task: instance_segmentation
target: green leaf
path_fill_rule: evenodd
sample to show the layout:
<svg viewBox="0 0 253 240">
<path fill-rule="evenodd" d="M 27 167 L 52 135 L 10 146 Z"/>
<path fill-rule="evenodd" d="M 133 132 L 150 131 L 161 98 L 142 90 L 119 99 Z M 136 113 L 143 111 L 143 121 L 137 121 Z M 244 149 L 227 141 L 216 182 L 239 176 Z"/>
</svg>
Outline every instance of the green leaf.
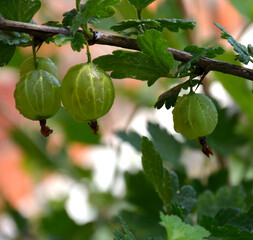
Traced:
<svg viewBox="0 0 253 240">
<path fill-rule="evenodd" d="M 84 43 L 85 45 L 86 41 L 84 34 L 80 32 L 77 32 L 73 37 L 71 40 L 71 46 L 73 50 L 74 51 L 76 51 L 80 52 L 82 48 L 83 49 L 84 47 Z"/>
<path fill-rule="evenodd" d="M 166 109 L 171 109 L 169 108 L 174 107 L 177 100 L 177 98 L 182 88 L 186 90 L 190 85 L 190 83 L 191 82 L 187 81 L 174 87 L 165 92 L 159 96 L 157 101 L 154 106 L 155 108 L 160 109 L 165 104 Z M 194 86 L 198 84 L 200 82 L 197 80 L 192 80 L 192 86 Z"/>
<path fill-rule="evenodd" d="M 125 78 L 132 78 L 142 80 L 148 80 L 148 85 L 151 86 L 158 78 L 163 77 L 169 77 L 170 70 L 172 69 L 174 63 L 174 59 L 171 53 L 166 50 L 168 46 L 168 42 L 163 38 L 160 32 L 151 29 L 147 31 L 141 36 L 137 38 L 137 43 L 140 48 L 143 52 L 134 52 L 119 50 L 113 52 L 113 55 L 108 55 L 102 56 L 94 60 L 93 62 L 106 71 L 112 71 L 111 77 L 120 79 Z"/>
<path fill-rule="evenodd" d="M 23 34 L 16 32 L 10 31 L 6 31 L 0 30 L 0 42 L 5 44 L 12 45 L 18 45 L 27 43 L 32 39 L 29 36 L 29 35 L 23 33 Z"/>
<path fill-rule="evenodd" d="M 134 7 L 138 10 L 141 10 L 145 8 L 151 3 L 155 1 L 156 0 L 128 0 L 128 1 L 131 5 L 136 6 Z"/>
<path fill-rule="evenodd" d="M 129 229 L 127 225 L 123 219 L 124 218 L 120 218 L 121 223 L 124 230 L 126 234 L 123 234 L 123 233 L 119 231 L 115 231 L 114 234 L 114 238 L 115 236 L 114 240 L 136 240 L 135 236 L 133 234 Z"/>
<path fill-rule="evenodd" d="M 147 137 L 143 137 L 142 140 L 142 164 L 145 174 L 147 178 L 152 184 L 154 188 L 163 202 L 164 206 L 166 206 L 169 204 L 173 197 L 173 191 L 171 187 L 171 183 L 172 181 L 169 174 L 168 170 L 163 167 L 163 163 L 161 158 L 158 152 L 157 151 L 156 152 L 152 143 Z"/>
<path fill-rule="evenodd" d="M 170 134 L 165 130 L 167 129 L 162 128 L 157 124 L 149 122 L 148 123 L 148 130 L 154 144 L 155 148 L 159 153 L 163 161 L 171 167 L 171 168 L 184 173 L 184 169 L 179 160 L 180 160 L 181 153 L 182 149 L 182 143 L 180 143 Z"/>
<path fill-rule="evenodd" d="M 13 56 L 15 52 L 16 47 L 13 45 L 3 44 L 5 43 L 0 42 L 0 67 L 1 67 L 8 64 L 11 59 Z"/>
<path fill-rule="evenodd" d="M 201 218 L 205 215 L 206 216 L 215 217 L 215 216 L 221 208 L 226 207 L 234 207 L 244 209 L 245 207 L 245 198 L 246 196 L 244 190 L 240 187 L 236 186 L 234 187 L 222 187 L 218 190 L 216 194 L 214 194 L 210 191 L 208 190 L 201 194 L 198 200 L 197 213 L 198 211 L 198 219 L 200 222 Z"/>
<path fill-rule="evenodd" d="M 179 217 L 175 216 L 168 216 L 161 213 L 161 221 L 162 219 L 161 225 L 165 227 L 166 228 L 168 240 L 202 240 L 209 236 L 210 234 L 207 230 L 202 227 L 197 225 L 193 226 L 184 223 Z"/>
<path fill-rule="evenodd" d="M 230 44 L 234 47 L 234 51 L 238 53 L 239 54 L 238 57 L 239 61 L 245 64 L 248 64 L 250 60 L 250 58 L 248 50 L 245 46 L 237 42 L 222 26 L 217 23 L 214 24 L 224 33 L 221 34 L 221 38 L 226 39 L 227 39 Z"/>
<path fill-rule="evenodd" d="M 222 240 L 252 240 L 253 238 L 253 234 L 246 231 L 240 230 L 235 226 L 230 225 L 226 225 L 221 227 L 219 227 L 217 220 L 213 219 L 212 217 L 204 216 L 203 217 L 201 221 L 201 226 L 205 227 L 211 234 L 211 236 Z"/>
<path fill-rule="evenodd" d="M 150 57 L 141 52 L 133 52 L 122 50 L 117 50 L 113 52 L 113 55 L 105 55 L 97 58 L 92 61 L 105 71 L 112 71 L 111 76 L 113 78 L 119 79 L 128 78 L 132 78 L 140 80 L 144 80 L 153 81 L 157 80 L 161 75 Z"/>
<path fill-rule="evenodd" d="M 229 178 L 228 174 L 229 174 L 227 169 L 221 169 L 211 174 L 208 179 L 208 183 L 207 188 L 214 192 L 216 192 L 220 187 L 225 186 L 228 184 Z M 208 144 L 209 142 L 209 137 L 208 139 Z M 213 145 L 212 146 L 213 148 Z"/>
<path fill-rule="evenodd" d="M 73 9 L 67 12 L 63 13 L 63 18 L 62 22 L 63 26 L 64 26 L 66 27 L 71 25 L 73 19 L 78 13 L 76 9 Z"/>
<path fill-rule="evenodd" d="M 162 18 L 164 19 L 154 19 L 158 22 L 159 22 L 161 27 L 157 29 L 160 31 L 161 31 L 165 28 L 169 30 L 170 31 L 174 32 L 178 32 L 180 28 L 181 29 L 184 30 L 193 29 L 196 25 L 196 21 L 192 20 L 178 19 L 166 19 Z"/>
<path fill-rule="evenodd" d="M 215 58 L 218 55 L 220 55 L 224 53 L 225 51 L 222 47 L 218 46 L 205 48 L 206 47 L 201 47 L 194 45 L 190 45 L 185 48 L 184 51 L 191 53 L 195 55 L 201 53 L 203 57 L 211 58 Z"/>
<path fill-rule="evenodd" d="M 118 131 L 120 132 L 116 132 L 116 135 L 122 139 L 122 140 L 127 142 L 133 146 L 138 152 L 141 152 L 141 140 L 142 142 L 141 136 L 136 133 L 137 132 L 129 131 L 128 132 L 122 131 Z"/>
<path fill-rule="evenodd" d="M 145 33 L 137 38 L 137 43 L 142 52 L 146 54 L 151 57 L 154 63 L 159 69 L 162 73 L 160 74 L 165 76 L 169 74 L 170 70 L 173 68 L 174 60 L 173 56 L 170 52 L 166 51 L 169 46 L 168 42 L 163 38 L 161 33 L 153 29 L 152 29 L 145 31 Z"/>
<path fill-rule="evenodd" d="M 181 73 L 188 70 L 193 64 L 197 62 L 203 57 L 214 58 L 218 55 L 220 55 L 224 53 L 225 52 L 223 48 L 219 46 L 206 48 L 202 47 L 199 47 L 195 45 L 192 45 L 188 46 L 183 50 L 190 53 L 194 55 L 193 56 L 185 65 L 184 63 L 182 69 L 181 67 L 178 73 Z"/>
<path fill-rule="evenodd" d="M 159 22 L 156 21 L 151 19 L 140 20 L 136 19 L 129 19 L 120 22 L 115 25 L 114 24 L 111 28 L 112 30 L 117 32 L 127 34 L 125 35 L 135 34 L 135 35 L 139 34 L 140 26 L 144 26 L 143 25 L 147 28 L 157 28 L 160 26 Z M 132 29 L 127 32 L 124 30 L 128 30 L 126 29 Z"/>
<path fill-rule="evenodd" d="M 215 218 L 218 222 L 219 226 L 223 226 L 228 224 L 231 225 L 236 226 L 241 230 L 247 231 L 250 232 L 253 230 L 253 207 L 251 207 L 251 209 L 247 212 L 242 212 L 241 209 L 235 208 L 223 208 L 219 211 L 215 217 Z"/>
<path fill-rule="evenodd" d="M 107 18 L 113 16 L 115 12 L 115 10 L 112 6 L 117 4 L 121 1 L 119 0 L 89 0 L 85 3 L 86 4 L 81 6 L 81 11 L 79 12 L 72 10 L 70 12 L 66 13 L 65 14 L 66 19 L 64 20 L 63 25 L 68 24 L 71 26 L 70 29 L 71 33 L 74 35 L 82 24 L 86 24 L 91 21 L 93 21 L 96 19 Z"/>
<path fill-rule="evenodd" d="M 53 36 L 52 40 L 55 44 L 58 48 L 59 47 L 63 45 L 71 43 L 72 37 L 60 34 Z"/>
<path fill-rule="evenodd" d="M 1 0 L 0 3 L 0 12 L 4 18 L 11 20 L 25 22 L 30 22 L 35 13 L 39 10 L 41 6 L 41 2 L 38 0 L 12 0 L 14 1 L 6 0 Z"/>
</svg>

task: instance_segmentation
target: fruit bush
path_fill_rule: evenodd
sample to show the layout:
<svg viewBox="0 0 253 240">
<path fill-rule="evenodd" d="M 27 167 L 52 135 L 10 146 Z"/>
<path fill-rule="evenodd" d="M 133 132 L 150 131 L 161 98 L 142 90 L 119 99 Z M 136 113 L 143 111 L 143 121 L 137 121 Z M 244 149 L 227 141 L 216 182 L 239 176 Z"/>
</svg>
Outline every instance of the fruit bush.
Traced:
<svg viewBox="0 0 253 240">
<path fill-rule="evenodd" d="M 199 22 L 186 19 L 184 1 L 132 0 L 73 0 L 74 8 L 62 13 L 62 19 L 48 19 L 46 4 L 38 0 L 0 0 L 0 66 L 4 68 L 14 67 L 19 69 L 19 76 L 13 96 L 16 108 L 23 117 L 29 119 L 24 126 L 5 115 L 0 104 L 0 111 L 13 126 L 8 134 L 11 140 L 25 152 L 24 169 L 38 186 L 46 176 L 56 173 L 74 186 L 79 186 L 87 192 L 81 206 L 86 204 L 85 221 L 79 223 L 67 208 L 71 197 L 68 191 L 62 196 L 51 199 L 38 200 L 40 211 L 29 218 L 2 193 L 2 213 L 8 216 L 15 229 L 13 234 L 0 234 L 7 239 L 21 239 L 154 240 L 248 240 L 253 239 L 253 171 L 252 158 L 253 134 L 252 87 L 249 83 L 253 80 L 253 71 L 249 68 L 253 60 L 253 47 L 250 43 L 243 45 L 218 22 L 213 25 L 230 48 L 221 47 L 217 38 L 199 47 L 190 36 Z M 82 144 L 82 150 L 91 146 L 104 146 L 108 143 L 104 137 L 107 125 L 114 129 L 111 145 L 116 157 L 111 186 L 104 192 L 96 184 L 95 169 L 87 166 L 82 167 L 71 160 L 70 147 L 76 144 Z M 68 61 L 55 55 L 53 60 L 43 54 L 43 50 L 53 46 L 61 51 L 61 46 L 70 45 L 73 53 L 83 54 L 83 61 L 78 64 L 69 64 L 65 76 L 58 75 L 57 65 L 54 61 Z M 164 126 L 173 124 L 175 131 L 166 129 L 157 123 L 147 119 L 146 135 L 129 128 L 131 122 L 142 109 L 147 109 L 151 112 L 165 110 L 172 113 L 171 118 L 159 119 L 159 123 Z M 243 29 L 242 35 L 251 24 L 253 4 L 250 0 L 242 2 L 230 0 L 233 5 L 248 21 Z M 123 159 L 131 158 L 130 151 L 135 153 L 136 161 L 141 162 L 141 169 L 135 167 L 124 172 L 118 163 L 124 147 L 131 145 Z M 114 122 L 109 116 L 114 104 L 118 104 L 119 115 L 128 115 L 127 125 L 119 129 L 113 128 Z M 218 83 L 223 87 L 233 103 L 225 107 L 210 89 Z M 104 45 L 118 47 L 111 52 L 94 57 L 92 47 Z M 135 89 L 124 87 L 121 79 L 145 83 Z M 130 115 L 120 104 L 125 101 L 133 103 L 134 109 Z M 37 14 L 45 15 L 46 22 L 42 24 L 36 18 Z M 111 156 L 100 156 L 105 167 Z M 150 10 L 156 2 L 159 7 L 156 13 Z M 35 126 L 32 121 L 39 121 L 41 134 Z M 55 135 L 60 139 L 60 148 L 53 140 Z M 22 48 L 29 49 L 28 58 Z M 193 167 L 197 174 L 189 173 Z M 25 207 L 29 210 L 29 203 L 25 201 Z M 78 213 L 82 215 L 82 206 Z M 102 123 L 108 116 L 107 123 Z"/>
</svg>

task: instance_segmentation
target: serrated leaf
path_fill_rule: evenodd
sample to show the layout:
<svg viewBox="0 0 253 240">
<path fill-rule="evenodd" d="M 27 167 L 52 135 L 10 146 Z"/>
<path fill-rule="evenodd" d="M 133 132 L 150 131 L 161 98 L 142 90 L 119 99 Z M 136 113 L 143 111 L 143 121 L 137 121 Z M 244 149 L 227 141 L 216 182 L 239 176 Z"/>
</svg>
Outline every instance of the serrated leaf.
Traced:
<svg viewBox="0 0 253 240">
<path fill-rule="evenodd" d="M 180 28 L 181 29 L 184 30 L 193 29 L 196 25 L 196 21 L 192 20 L 178 19 L 154 19 L 158 22 L 159 22 L 161 27 L 157 29 L 160 31 L 161 31 L 165 28 L 169 30 L 174 32 L 178 32 Z"/>
<path fill-rule="evenodd" d="M 81 7 L 81 11 L 77 13 L 73 10 L 66 14 L 67 19 L 63 22 L 65 23 L 63 24 L 70 23 L 70 30 L 73 35 L 77 32 L 78 28 L 83 24 L 87 24 L 90 20 L 93 21 L 96 19 L 107 18 L 113 16 L 115 12 L 115 10 L 112 6 L 117 4 L 121 1 L 119 0 L 89 0 Z"/>
<path fill-rule="evenodd" d="M 226 207 L 234 207 L 244 209 L 245 205 L 245 198 L 246 196 L 244 191 L 241 187 L 235 186 L 237 187 L 222 187 L 218 190 L 216 194 L 214 194 L 210 191 L 208 190 L 201 194 L 198 200 L 198 210 L 197 208 L 198 216 L 198 220 L 200 221 L 203 216 L 207 216 L 214 217 L 221 208 Z"/>
<path fill-rule="evenodd" d="M 151 3 L 155 1 L 156 0 L 128 0 L 128 1 L 131 5 L 136 6 L 134 7 L 138 10 L 141 10 L 145 8 Z"/>
<path fill-rule="evenodd" d="M 253 238 L 253 234 L 246 231 L 240 230 L 235 226 L 229 225 L 225 225 L 221 227 L 219 227 L 217 220 L 213 219 L 212 217 L 204 216 L 203 217 L 201 221 L 201 226 L 205 227 L 211 234 L 211 237 L 213 237 L 224 240 L 252 240 Z"/>
<path fill-rule="evenodd" d="M 137 151 L 141 152 L 141 140 L 142 142 L 141 136 L 136 133 L 137 132 L 129 131 L 128 132 L 122 131 L 118 131 L 120 132 L 116 132 L 116 135 L 122 139 L 122 140 L 127 142 L 133 146 Z"/>
<path fill-rule="evenodd" d="M 78 13 L 76 9 L 73 9 L 67 12 L 63 13 L 63 17 L 64 17 L 62 21 L 63 26 L 64 26 L 66 27 L 71 25 L 73 19 Z"/>
<path fill-rule="evenodd" d="M 1 67 L 8 64 L 11 59 L 13 56 L 15 52 L 16 47 L 13 45 L 3 44 L 5 43 L 0 42 L 0 67 Z"/>
<path fill-rule="evenodd" d="M 160 224 L 166 228 L 168 240 L 202 240 L 209 236 L 210 234 L 206 229 L 202 227 L 197 225 L 193 226 L 186 224 L 178 217 L 176 216 L 168 216 L 161 213 L 161 218 L 162 222 Z"/>
<path fill-rule="evenodd" d="M 153 81 L 157 80 L 161 76 L 159 72 L 150 57 L 141 52 L 133 52 L 122 50 L 117 50 L 113 52 L 113 55 L 105 55 L 97 58 L 92 61 L 105 71 L 112 71 L 111 76 L 113 78 L 119 79 L 128 78 L 132 78 L 140 80 L 146 80 Z"/>
<path fill-rule="evenodd" d="M 152 143 L 147 137 L 143 137 L 142 140 L 142 164 L 145 174 L 147 178 L 151 183 L 161 199 L 165 207 L 169 204 L 173 197 L 173 191 L 171 187 L 171 183 L 172 181 L 169 174 L 168 170 L 163 167 L 162 159 L 157 151 L 156 152 Z"/>
<path fill-rule="evenodd" d="M 123 219 L 124 218 L 120 218 L 121 223 L 124 230 L 126 234 L 123 234 L 123 233 L 119 231 L 115 231 L 114 234 L 114 240 L 136 240 L 135 236 L 133 234 L 129 229 L 127 225 Z"/>
<path fill-rule="evenodd" d="M 152 29 L 145 31 L 145 33 L 137 38 L 137 43 L 142 52 L 146 54 L 151 57 L 154 63 L 159 69 L 162 72 L 161 75 L 168 75 L 170 71 L 173 67 L 174 62 L 174 58 L 172 54 L 166 50 L 169 46 L 168 42 L 163 38 L 161 33 L 153 29 Z"/>
<path fill-rule="evenodd" d="M 23 34 L 16 32 L 10 31 L 6 31 L 0 30 L 0 42 L 5 44 L 12 45 L 18 45 L 27 43 L 31 40 L 30 39 L 29 35 L 22 33 Z"/>
<path fill-rule="evenodd" d="M 214 58 L 218 55 L 222 54 L 225 52 L 223 48 L 219 46 L 211 47 L 207 48 L 201 47 L 199 47 L 195 45 L 189 45 L 191 46 L 187 46 L 184 50 L 185 51 L 193 54 L 193 55 L 189 61 L 185 64 L 183 66 L 178 72 L 179 73 L 185 72 L 185 71 L 189 70 L 192 65 L 197 62 L 203 57 Z"/>
<path fill-rule="evenodd" d="M 122 21 L 111 27 L 112 30 L 117 32 L 126 34 L 128 35 L 133 33 L 138 34 L 139 34 L 138 29 L 139 31 L 141 24 L 143 27 L 143 25 L 147 28 L 157 28 L 160 26 L 159 22 L 156 21 L 151 19 L 140 20 L 136 19 L 130 19 Z M 130 30 L 128 31 L 124 31 L 128 29 Z"/>
<path fill-rule="evenodd" d="M 177 98 L 182 88 L 186 90 L 190 85 L 190 83 L 191 82 L 187 81 L 174 87 L 165 92 L 159 96 L 157 101 L 154 106 L 155 108 L 159 109 L 163 107 L 164 104 L 166 108 L 167 109 L 171 109 L 169 108 L 174 107 L 177 100 Z M 198 84 L 200 82 L 197 80 L 192 80 L 192 86 L 194 86 Z"/>
<path fill-rule="evenodd" d="M 83 50 L 84 46 L 84 45 L 86 41 L 84 34 L 80 33 L 82 32 L 77 32 L 73 37 L 71 40 L 71 46 L 73 50 L 73 51 L 77 51 L 80 52 L 82 48 Z"/>
<path fill-rule="evenodd" d="M 14 1 L 6 0 L 1 0 L 0 3 L 0 12 L 4 18 L 11 20 L 25 22 L 30 22 L 35 13 L 39 10 L 41 6 L 41 2 L 38 0 L 12 0 Z"/>
<path fill-rule="evenodd" d="M 159 153 L 163 161 L 169 166 L 173 169 L 178 171 L 180 172 L 184 172 L 184 169 L 179 160 L 180 158 L 181 153 L 182 149 L 182 143 L 180 143 L 170 134 L 165 130 L 167 129 L 162 128 L 157 124 L 149 122 L 148 121 L 148 126 L 147 128 L 151 137 L 152 141 L 154 144 L 155 148 Z"/>
<path fill-rule="evenodd" d="M 230 44 L 234 47 L 234 51 L 238 53 L 239 54 L 238 57 L 239 61 L 245 64 L 248 64 L 250 60 L 250 58 L 248 50 L 245 46 L 237 42 L 220 24 L 216 23 L 213 23 L 222 31 L 221 38 L 226 39 L 227 39 Z"/>
<path fill-rule="evenodd" d="M 253 207 L 246 212 L 242 212 L 242 210 L 238 208 L 223 208 L 219 211 L 215 217 L 219 224 L 219 226 L 223 226 L 228 224 L 231 225 L 237 226 L 240 230 L 242 230 L 250 232 L 253 230 Z"/>
</svg>

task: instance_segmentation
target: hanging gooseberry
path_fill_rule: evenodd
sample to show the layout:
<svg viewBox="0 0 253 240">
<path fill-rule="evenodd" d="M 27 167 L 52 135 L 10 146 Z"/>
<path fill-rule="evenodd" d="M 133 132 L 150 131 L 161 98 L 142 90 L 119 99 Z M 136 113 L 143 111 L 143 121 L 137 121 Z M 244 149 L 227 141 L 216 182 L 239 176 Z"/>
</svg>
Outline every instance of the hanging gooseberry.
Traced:
<svg viewBox="0 0 253 240">
<path fill-rule="evenodd" d="M 45 136 L 47 136 L 53 131 L 44 125 L 46 124 L 45 119 L 49 118 L 56 114 L 59 109 L 61 105 L 60 90 L 60 84 L 56 77 L 52 74 L 48 72 L 41 70 L 33 70 L 26 74 L 24 74 L 16 85 L 16 88 L 14 94 L 16 105 L 16 107 L 23 116 L 29 119 L 34 120 L 39 120 L 42 128 L 41 132 Z"/>
<path fill-rule="evenodd" d="M 188 139 L 194 139 L 204 137 L 210 134 L 215 128 L 217 124 L 218 120 L 218 116 L 216 108 L 214 104 L 210 98 L 203 94 L 197 94 L 191 91 L 189 94 L 179 97 L 177 101 L 173 110 L 173 115 L 174 127 L 175 131 L 182 134 Z"/>
<path fill-rule="evenodd" d="M 71 115 L 78 121 L 91 121 L 90 125 L 93 129 L 97 127 L 96 124 L 96 119 L 97 119 L 105 115 L 110 109 L 113 103 L 115 96 L 114 87 L 111 78 L 101 69 L 92 63 L 86 63 L 84 64 L 79 64 L 74 66 L 69 69 L 62 82 L 62 92 L 61 94 L 62 98 L 62 102 L 67 112 Z"/>
<path fill-rule="evenodd" d="M 43 70 L 48 72 L 55 76 L 58 80 L 58 75 L 57 68 L 53 61 L 50 58 L 46 57 L 37 57 L 38 65 L 38 70 Z M 34 58 L 33 57 L 29 57 L 31 58 L 28 58 L 24 61 L 22 63 L 20 67 L 20 77 L 21 77 L 26 74 L 30 72 L 31 71 L 35 70 Z"/>
</svg>

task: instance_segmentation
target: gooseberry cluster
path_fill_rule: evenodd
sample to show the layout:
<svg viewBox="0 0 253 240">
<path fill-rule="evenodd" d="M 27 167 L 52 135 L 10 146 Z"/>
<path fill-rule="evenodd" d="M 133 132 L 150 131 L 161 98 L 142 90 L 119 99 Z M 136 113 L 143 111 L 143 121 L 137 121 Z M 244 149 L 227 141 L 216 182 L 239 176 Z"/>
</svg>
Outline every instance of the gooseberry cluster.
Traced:
<svg viewBox="0 0 253 240">
<path fill-rule="evenodd" d="M 46 137 L 50 135 L 53 130 L 46 126 L 46 120 L 56 114 L 60 108 L 62 103 L 68 113 L 74 117 L 78 121 L 90 121 L 89 124 L 96 135 L 98 128 L 97 119 L 105 115 L 110 109 L 113 103 L 115 95 L 112 81 L 108 75 L 101 69 L 91 63 L 81 64 L 71 67 L 64 78 L 61 84 L 58 80 L 57 69 L 54 63 L 49 58 L 43 57 L 37 57 L 36 65 L 33 58 L 29 58 L 23 62 L 20 68 L 20 78 L 16 86 L 14 94 L 16 105 L 16 107 L 23 116 L 29 119 L 40 121 L 41 129 L 41 133 Z"/>
</svg>

